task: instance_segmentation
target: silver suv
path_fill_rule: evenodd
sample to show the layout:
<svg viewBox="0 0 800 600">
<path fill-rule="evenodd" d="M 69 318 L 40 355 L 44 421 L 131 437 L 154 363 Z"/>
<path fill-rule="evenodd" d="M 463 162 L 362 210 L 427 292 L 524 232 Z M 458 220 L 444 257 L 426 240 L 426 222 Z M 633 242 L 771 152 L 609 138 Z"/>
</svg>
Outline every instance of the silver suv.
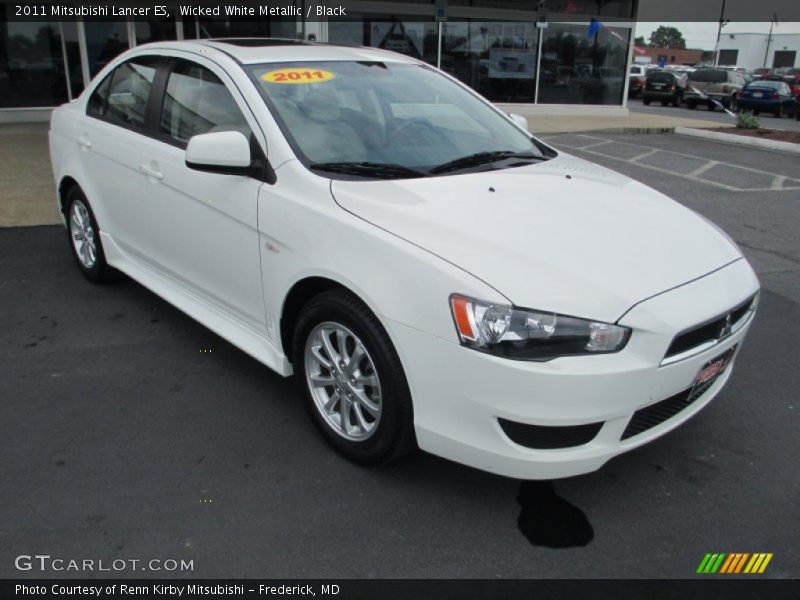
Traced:
<svg viewBox="0 0 800 600">
<path fill-rule="evenodd" d="M 684 98 L 689 109 L 695 109 L 698 104 L 705 103 L 709 110 L 714 110 L 716 105 L 712 100 L 718 100 L 726 109 L 737 110 L 738 97 L 745 84 L 743 75 L 736 71 L 719 68 L 701 68 L 696 70 L 689 75 L 687 86 Z"/>
</svg>

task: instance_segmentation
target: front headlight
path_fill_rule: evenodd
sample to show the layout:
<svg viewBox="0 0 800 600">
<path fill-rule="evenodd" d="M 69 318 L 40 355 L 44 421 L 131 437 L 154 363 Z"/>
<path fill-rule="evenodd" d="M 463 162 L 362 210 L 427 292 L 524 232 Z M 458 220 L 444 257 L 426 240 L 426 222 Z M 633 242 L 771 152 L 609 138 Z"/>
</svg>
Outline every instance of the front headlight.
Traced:
<svg viewBox="0 0 800 600">
<path fill-rule="evenodd" d="M 624 347 L 630 336 L 630 328 L 612 324 L 587 320 L 553 313 L 518 309 L 505 305 L 497 305 L 454 294 L 450 299 L 452 312 L 457 331 L 462 345 L 498 356 L 522 360 L 548 360 L 556 357 L 617 352 Z"/>
</svg>

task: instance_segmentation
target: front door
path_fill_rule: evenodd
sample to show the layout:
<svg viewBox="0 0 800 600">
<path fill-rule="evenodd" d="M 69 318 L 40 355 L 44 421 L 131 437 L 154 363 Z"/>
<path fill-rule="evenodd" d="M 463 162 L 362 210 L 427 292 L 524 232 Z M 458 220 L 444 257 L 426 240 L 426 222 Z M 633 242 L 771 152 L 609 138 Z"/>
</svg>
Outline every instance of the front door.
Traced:
<svg viewBox="0 0 800 600">
<path fill-rule="evenodd" d="M 185 163 L 185 148 L 190 138 L 203 133 L 235 130 L 251 137 L 251 123 L 244 115 L 245 104 L 222 80 L 227 76 L 213 65 L 174 58 L 167 82 L 157 134 L 148 141 L 140 157 L 142 170 L 148 181 L 153 200 L 151 260 L 160 271 L 239 321 L 263 334 L 265 325 L 257 224 L 258 195 L 263 182 L 250 177 L 209 173 L 189 169 Z"/>
</svg>

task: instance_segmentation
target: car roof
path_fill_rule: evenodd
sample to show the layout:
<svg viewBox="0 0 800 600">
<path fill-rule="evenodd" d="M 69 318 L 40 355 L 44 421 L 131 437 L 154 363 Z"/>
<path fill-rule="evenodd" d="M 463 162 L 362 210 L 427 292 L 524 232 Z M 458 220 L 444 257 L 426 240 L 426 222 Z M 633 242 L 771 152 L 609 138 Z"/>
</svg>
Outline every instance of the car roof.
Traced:
<svg viewBox="0 0 800 600">
<path fill-rule="evenodd" d="M 152 48 L 179 49 L 197 53 L 205 53 L 210 48 L 214 48 L 228 55 L 238 62 L 244 64 L 301 61 L 374 61 L 404 63 L 420 63 L 417 59 L 389 51 L 370 47 L 350 46 L 305 42 L 301 40 L 276 38 L 214 38 L 209 39 L 168 42 L 158 42 L 137 46 L 137 49 Z"/>
</svg>

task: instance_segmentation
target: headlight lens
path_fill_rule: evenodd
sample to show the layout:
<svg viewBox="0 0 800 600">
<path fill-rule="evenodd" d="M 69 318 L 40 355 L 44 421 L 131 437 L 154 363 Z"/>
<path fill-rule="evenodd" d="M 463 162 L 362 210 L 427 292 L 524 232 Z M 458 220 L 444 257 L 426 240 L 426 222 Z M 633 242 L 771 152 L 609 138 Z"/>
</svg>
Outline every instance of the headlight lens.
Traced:
<svg viewBox="0 0 800 600">
<path fill-rule="evenodd" d="M 451 298 L 451 308 L 457 331 L 462 345 L 498 356 L 522 360 L 548 360 L 556 357 L 617 352 L 624 347 L 630 336 L 630 328 L 612 324 L 576 318 L 555 313 L 523 310 L 504 305 L 497 305 L 454 294 Z"/>
</svg>

